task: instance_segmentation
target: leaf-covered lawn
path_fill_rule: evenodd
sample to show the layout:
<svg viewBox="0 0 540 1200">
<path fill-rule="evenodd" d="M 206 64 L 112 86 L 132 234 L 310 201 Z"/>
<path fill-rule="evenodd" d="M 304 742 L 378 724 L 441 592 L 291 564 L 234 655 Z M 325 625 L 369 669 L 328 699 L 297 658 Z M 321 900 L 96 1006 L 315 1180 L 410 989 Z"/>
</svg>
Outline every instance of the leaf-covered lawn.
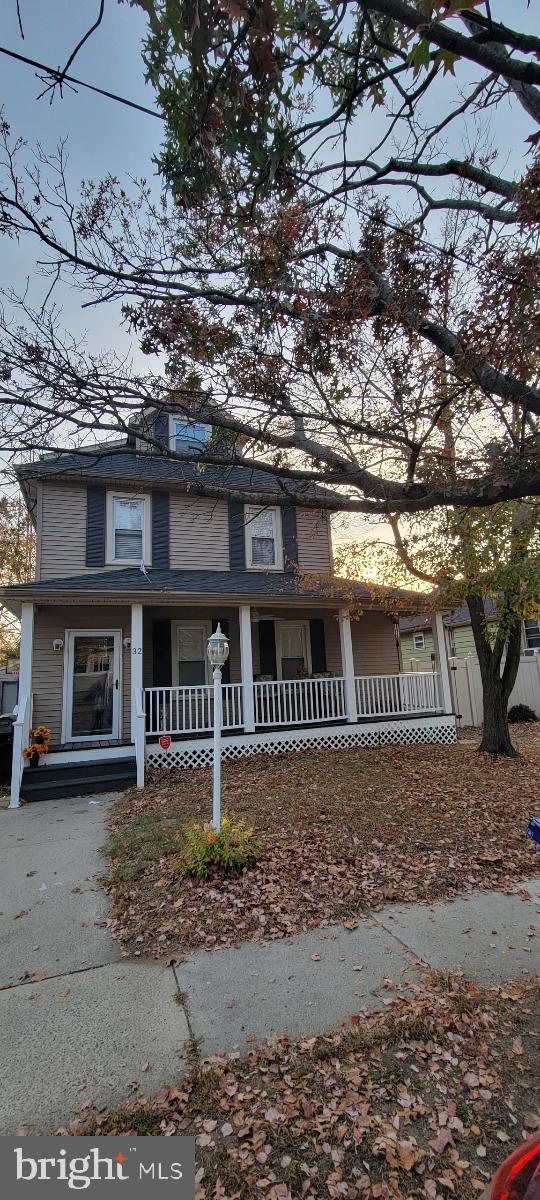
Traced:
<svg viewBox="0 0 540 1200">
<path fill-rule="evenodd" d="M 278 1037 L 239 1060 L 212 1057 L 196 1064 L 190 1075 L 176 1086 L 164 1087 L 152 1101 L 142 1098 L 115 1112 L 89 1113 L 62 1132 L 97 1135 L 122 1133 L 196 1136 L 197 1200 L 290 1199 L 294 1196 L 378 1200 L 413 1196 L 433 1200 L 480 1198 L 492 1174 L 513 1147 L 539 1127 L 540 1055 L 540 983 L 508 985 L 502 990 L 481 988 L 458 977 L 431 975 L 412 995 L 402 996 L 383 1014 L 359 1014 L 350 1025 L 325 1036 L 294 1041 Z"/>
<path fill-rule="evenodd" d="M 180 871 L 182 827 L 189 821 L 211 817 L 211 773 L 207 770 L 155 774 L 143 792 L 132 790 L 113 812 L 108 885 L 113 902 L 112 931 L 134 953 L 170 954 L 191 948 L 236 945 L 245 940 L 270 940 L 329 923 L 352 920 L 366 907 L 378 909 L 388 902 L 446 899 L 476 887 L 509 888 L 540 869 L 540 858 L 525 833 L 528 818 L 538 812 L 540 800 L 540 750 L 527 745 L 518 760 L 492 760 L 464 744 L 451 747 L 390 748 L 294 754 L 224 764 L 223 806 L 254 825 L 264 847 L 259 864 L 236 877 L 202 882 L 185 879 Z"/>
</svg>

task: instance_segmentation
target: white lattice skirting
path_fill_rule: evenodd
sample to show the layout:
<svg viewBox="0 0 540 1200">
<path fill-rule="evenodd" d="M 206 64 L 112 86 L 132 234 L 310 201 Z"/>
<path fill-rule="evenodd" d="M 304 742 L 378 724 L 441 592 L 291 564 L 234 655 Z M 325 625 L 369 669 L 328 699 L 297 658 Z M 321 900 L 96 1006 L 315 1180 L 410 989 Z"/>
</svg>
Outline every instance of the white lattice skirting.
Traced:
<svg viewBox="0 0 540 1200">
<path fill-rule="evenodd" d="M 417 718 L 404 721 L 393 721 L 303 729 L 285 729 L 247 735 L 224 736 L 222 743 L 222 755 L 224 759 L 238 759 L 262 753 L 274 756 L 288 752 L 297 752 L 309 749 L 340 749 L 394 745 L 418 745 L 432 743 L 446 745 L 455 743 L 457 739 L 455 716 L 450 715 Z M 146 765 L 166 769 L 197 768 L 212 765 L 213 757 L 212 739 L 172 740 L 169 750 L 164 750 L 157 744 L 146 745 Z"/>
</svg>

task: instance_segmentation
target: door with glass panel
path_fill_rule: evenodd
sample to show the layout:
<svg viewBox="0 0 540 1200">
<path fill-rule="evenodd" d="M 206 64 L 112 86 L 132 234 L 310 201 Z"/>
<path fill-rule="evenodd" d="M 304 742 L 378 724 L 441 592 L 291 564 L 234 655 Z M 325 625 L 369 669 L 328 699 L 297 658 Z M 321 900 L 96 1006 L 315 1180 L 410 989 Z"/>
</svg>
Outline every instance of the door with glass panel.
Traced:
<svg viewBox="0 0 540 1200">
<path fill-rule="evenodd" d="M 173 625 L 173 676 L 180 689 L 184 689 L 177 698 L 171 694 L 171 704 L 177 704 L 177 708 L 170 715 L 171 722 L 175 716 L 178 728 L 192 732 L 199 732 L 212 728 L 213 714 L 212 690 L 206 686 L 209 680 L 209 671 L 207 653 L 207 644 L 211 631 L 211 622 L 186 622 Z"/>
<path fill-rule="evenodd" d="M 120 655 L 121 631 L 69 631 L 67 635 L 63 740 L 110 740 L 119 738 L 120 693 Z"/>
<path fill-rule="evenodd" d="M 208 671 L 207 644 L 211 631 L 211 626 L 209 622 L 189 622 L 176 624 L 176 645 L 173 650 L 175 666 L 176 681 L 179 686 L 190 686 L 205 685 L 208 681 Z"/>
<path fill-rule="evenodd" d="M 305 677 L 309 672 L 308 649 L 308 628 L 306 622 L 296 622 L 289 621 L 277 623 L 278 643 L 278 670 L 280 678 L 284 680 L 290 680 Z"/>
</svg>

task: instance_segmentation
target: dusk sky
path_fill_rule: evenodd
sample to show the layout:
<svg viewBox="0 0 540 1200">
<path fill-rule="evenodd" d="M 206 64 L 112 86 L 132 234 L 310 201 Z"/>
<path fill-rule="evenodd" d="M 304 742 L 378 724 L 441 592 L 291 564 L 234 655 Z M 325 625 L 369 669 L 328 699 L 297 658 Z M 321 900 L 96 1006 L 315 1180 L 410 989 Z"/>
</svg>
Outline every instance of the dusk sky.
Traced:
<svg viewBox="0 0 540 1200">
<path fill-rule="evenodd" d="M 162 121 L 81 89 L 75 92 L 65 87 L 62 99 L 57 93 L 51 106 L 47 97 L 37 100 L 43 85 L 32 68 L 0 55 L 0 103 L 14 134 L 28 141 L 28 159 L 37 141 L 47 153 L 53 151 L 59 140 L 67 137 L 71 191 L 75 197 L 81 180 L 96 180 L 110 173 L 123 179 L 130 174 L 150 178 L 156 173 L 151 159 L 160 146 Z M 73 75 L 154 109 L 153 90 L 144 82 L 141 46 L 146 21 L 140 9 L 112 0 L 106 0 L 104 21 L 78 54 L 70 70 Z M 98 13 L 98 0 L 22 0 L 19 4 L 24 33 L 23 42 L 18 25 L 16 0 L 3 0 L 0 24 L 0 44 L 51 66 L 61 67 Z M 60 293 L 67 327 L 79 333 L 88 332 L 88 344 L 94 349 L 105 346 L 125 351 L 129 344 L 118 318 L 118 308 L 81 309 L 81 294 L 65 289 Z M 501 148 L 500 167 L 505 174 L 521 173 L 527 156 L 525 140 L 533 125 L 517 104 L 502 103 L 497 108 L 497 143 Z M 34 285 L 45 293 L 49 284 L 35 278 L 35 257 L 43 257 L 43 250 L 29 241 L 17 244 L 4 239 L 0 246 L 1 284 L 20 290 L 34 273 Z M 510 7 L 518 27 L 540 33 L 538 5 L 527 6 L 527 0 L 517 0 L 509 7 L 507 0 L 493 0 L 493 16 L 508 19 Z M 358 151 L 372 142 L 374 124 L 384 128 L 384 112 L 362 110 L 351 137 L 351 147 Z M 455 92 L 455 82 L 448 77 L 430 92 L 432 106 L 444 108 L 450 92 Z M 458 139 L 449 142 L 448 150 L 463 153 L 463 128 Z M 478 72 L 462 63 L 459 77 L 474 78 Z"/>
<path fill-rule="evenodd" d="M 51 106 L 48 97 L 37 99 L 44 86 L 32 68 L 0 55 L 0 94 L 5 116 L 14 134 L 26 138 L 29 150 L 39 141 L 46 152 L 53 151 L 60 139 L 68 138 L 70 183 L 76 196 L 80 180 L 98 179 L 110 173 L 121 177 L 131 175 L 150 177 L 155 171 L 151 160 L 159 147 L 163 122 L 80 88 L 76 93 L 65 87 L 62 99 L 57 93 Z M 103 23 L 81 50 L 69 71 L 75 76 L 154 109 L 153 90 L 145 84 L 140 49 L 146 23 L 140 10 L 108 0 Z M 0 24 L 0 44 L 52 67 L 63 67 L 80 38 L 94 20 L 99 8 L 95 0 L 19 0 L 25 38 L 21 41 L 15 0 L 3 0 Z M 103 338 L 110 346 L 126 340 L 108 308 L 82 312 L 80 294 L 63 292 L 66 324 L 80 331 L 88 328 L 90 344 L 97 348 Z M 36 257 L 44 253 L 29 241 L 17 245 L 4 239 L 0 247 L 2 283 L 19 287 L 33 271 Z"/>
<path fill-rule="evenodd" d="M 149 179 L 156 174 L 151 158 L 158 151 L 163 128 L 161 120 L 83 90 L 64 89 L 63 97 L 37 99 L 43 85 L 33 68 L 0 55 L 0 103 L 14 136 L 22 136 L 28 143 L 28 161 L 37 142 L 47 154 L 53 151 L 60 139 L 67 139 L 69 155 L 69 183 L 76 198 L 81 180 L 97 180 L 111 173 L 123 180 L 130 175 Z M 154 109 L 153 90 L 145 84 L 140 50 L 146 23 L 140 10 L 114 0 L 106 0 L 104 21 L 78 55 L 70 70 L 73 75 Z M 18 26 L 16 0 L 3 0 L 0 24 L 0 44 L 54 67 L 61 67 L 97 15 L 99 0 L 19 0 L 24 40 Z M 67 328 L 86 340 L 90 350 L 108 349 L 132 353 L 136 366 L 159 369 L 159 362 L 145 360 L 121 325 L 119 307 L 107 305 L 83 310 L 81 293 L 63 287 L 54 294 L 63 307 L 63 319 Z M 504 175 L 520 174 L 530 159 L 526 139 L 534 126 L 517 103 L 504 102 L 497 106 L 495 134 L 500 153 L 497 165 Z M 0 286 L 21 291 L 30 278 L 33 299 L 43 298 L 50 284 L 36 275 L 35 258 L 45 256 L 42 248 L 28 240 L 18 244 L 4 238 L 0 244 Z M 540 34 L 539 5 L 525 0 L 492 0 L 493 18 L 510 19 L 519 27 Z M 360 151 L 372 144 L 374 126 L 384 129 L 385 111 L 362 110 L 350 139 L 351 149 Z M 456 97 L 456 81 L 449 76 L 430 91 L 431 112 L 444 111 L 450 95 Z M 447 152 L 463 154 L 468 136 L 475 137 L 474 125 L 451 136 Z M 479 73 L 472 66 L 462 63 L 458 69 L 460 80 L 477 78 Z"/>
</svg>

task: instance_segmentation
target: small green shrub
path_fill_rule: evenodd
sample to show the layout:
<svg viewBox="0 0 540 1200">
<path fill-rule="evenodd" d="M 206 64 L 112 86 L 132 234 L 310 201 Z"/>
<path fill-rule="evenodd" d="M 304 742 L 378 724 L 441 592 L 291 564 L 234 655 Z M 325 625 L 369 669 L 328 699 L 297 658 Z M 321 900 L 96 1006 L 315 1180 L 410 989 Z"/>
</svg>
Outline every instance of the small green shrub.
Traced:
<svg viewBox="0 0 540 1200">
<path fill-rule="evenodd" d="M 253 829 L 246 825 L 244 821 L 224 814 L 221 821 L 221 828 L 219 835 L 211 824 L 195 823 L 185 829 L 180 868 L 184 874 L 199 878 L 213 873 L 234 874 L 255 863 L 260 855 L 262 847 L 255 837 Z"/>
<path fill-rule="evenodd" d="M 536 722 L 537 718 L 535 712 L 526 704 L 519 703 L 513 706 L 508 712 L 508 720 L 510 724 L 523 723 L 529 723 Z"/>
</svg>

